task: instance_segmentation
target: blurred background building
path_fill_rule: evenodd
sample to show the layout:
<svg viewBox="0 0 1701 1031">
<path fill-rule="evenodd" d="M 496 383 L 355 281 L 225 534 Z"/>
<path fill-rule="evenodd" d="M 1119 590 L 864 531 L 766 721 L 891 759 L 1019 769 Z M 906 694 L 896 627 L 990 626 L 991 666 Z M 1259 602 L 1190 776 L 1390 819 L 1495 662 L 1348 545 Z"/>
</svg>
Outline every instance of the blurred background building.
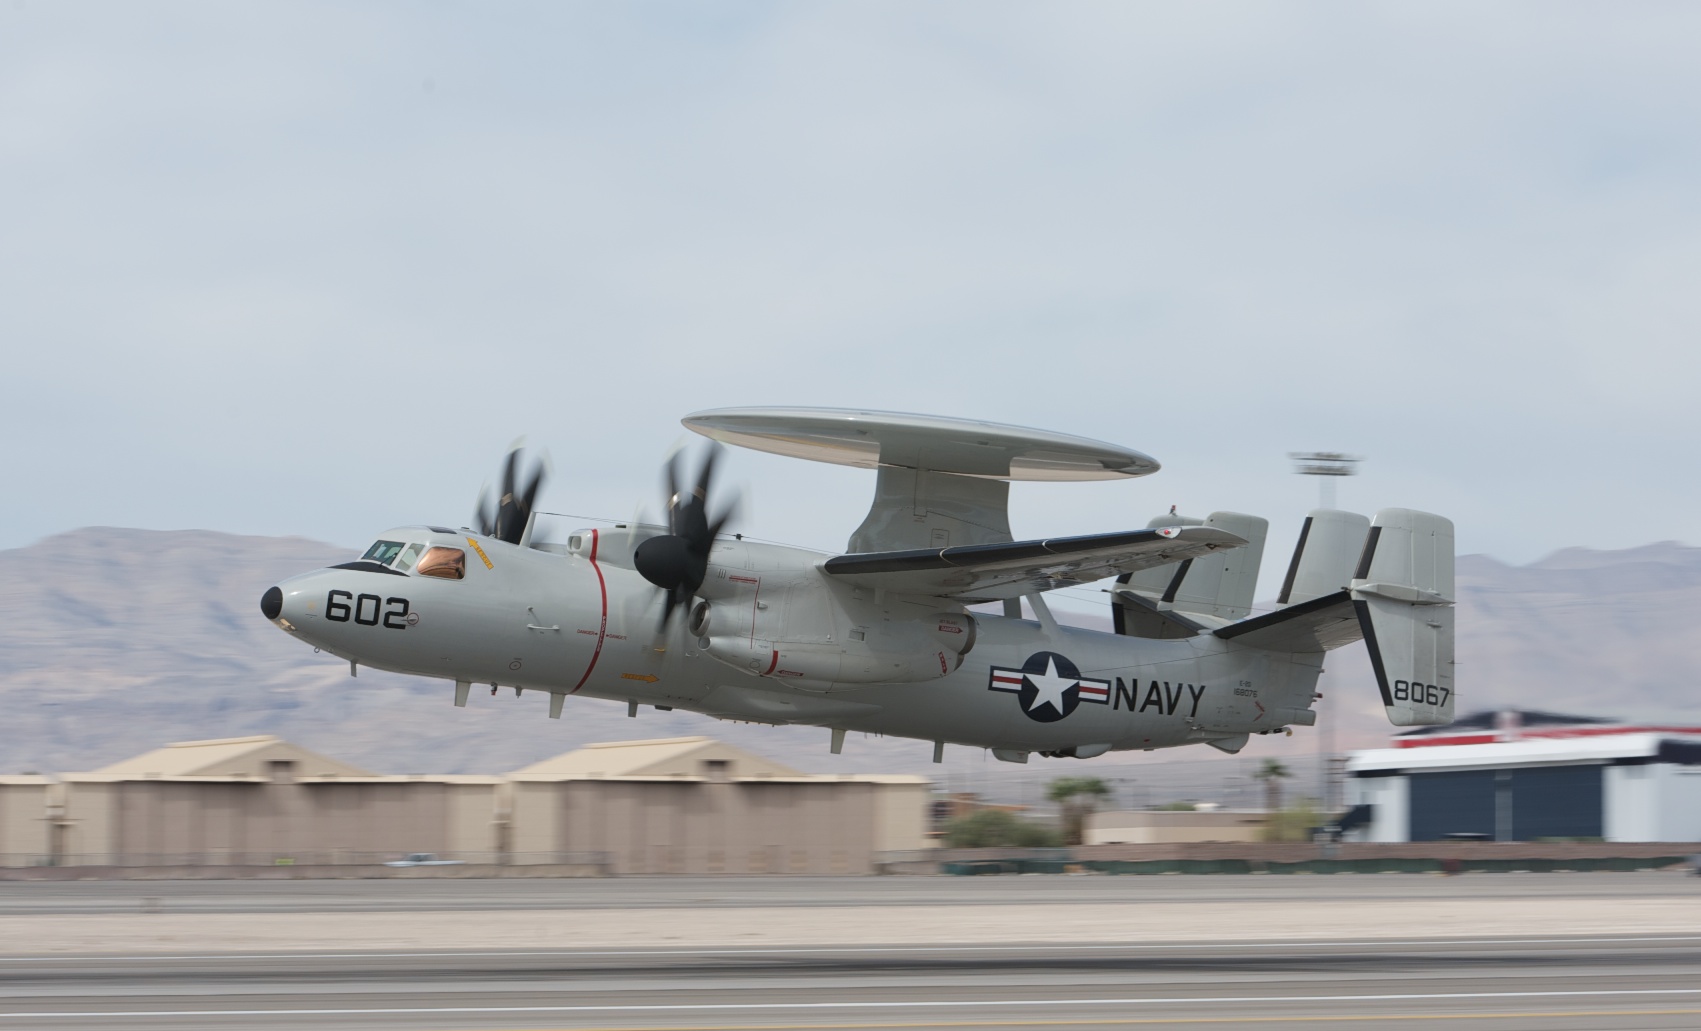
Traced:
<svg viewBox="0 0 1701 1031">
<path fill-rule="evenodd" d="M 1348 799 L 1365 825 L 1353 835 L 1361 840 L 1384 842 L 1455 840 L 1531 841 L 1540 840 L 1599 840 L 1613 842 L 1701 842 L 1701 726 L 1640 723 L 1531 711 L 1500 711 L 1469 715 L 1446 727 L 1418 728 L 1395 736 L 1392 748 L 1357 751 L 1348 758 Z"/>
<path fill-rule="evenodd" d="M 875 852 L 927 847 L 931 783 L 916 776 L 808 775 L 705 737 L 594 744 L 506 775 L 379 775 L 270 736 L 175 743 L 89 773 L 0 778 L 0 861 L 9 866 L 244 866 L 373 864 L 426 854 L 436 863 L 527 865 L 546 872 L 644 873 L 860 873 L 872 871 Z"/>
<path fill-rule="evenodd" d="M 1059 844 L 1156 846 L 1301 842 L 1342 829 L 1349 841 L 1393 843 L 1436 841 L 1701 842 L 1701 726 L 1631 722 L 1528 711 L 1468 715 L 1449 727 L 1404 731 L 1388 746 L 1347 756 L 1344 808 L 1325 811 L 1309 796 L 1282 801 L 1282 780 L 1307 780 L 1274 758 L 1245 771 L 1226 804 L 1177 789 L 1145 799 L 1160 772 L 1177 772 L 1182 763 L 1142 769 L 1144 787 L 1125 777 L 1061 776 L 1011 802 L 905 775 L 814 775 L 704 736 L 594 744 L 499 775 L 381 775 L 271 736 L 175 743 L 91 772 L 0 777 L 0 867 L 342 867 L 391 863 L 467 866 L 468 875 L 500 865 L 510 874 L 863 874 L 879 871 L 884 856 L 956 847 Z"/>
<path fill-rule="evenodd" d="M 1083 844 L 1163 844 L 1205 842 L 1254 842 L 1264 840 L 1268 814 L 1262 810 L 1219 809 L 1207 803 L 1201 808 L 1190 810 L 1153 809 L 1094 813 L 1085 822 Z"/>
<path fill-rule="evenodd" d="M 875 852 L 927 848 L 932 784 L 924 778 L 905 775 L 809 775 L 703 736 L 670 739 L 594 744 L 524 768 L 503 778 L 516 863 L 549 862 L 552 855 L 584 849 L 606 853 L 616 872 L 691 874 L 846 874 L 872 871 Z"/>
<path fill-rule="evenodd" d="M 489 776 L 382 776 L 269 736 L 174 743 L 89 773 L 63 774 L 49 792 L 53 828 L 52 853 L 57 865 L 254 865 L 353 862 L 398 849 L 489 856 L 498 852 L 494 815 L 501 778 Z"/>
</svg>

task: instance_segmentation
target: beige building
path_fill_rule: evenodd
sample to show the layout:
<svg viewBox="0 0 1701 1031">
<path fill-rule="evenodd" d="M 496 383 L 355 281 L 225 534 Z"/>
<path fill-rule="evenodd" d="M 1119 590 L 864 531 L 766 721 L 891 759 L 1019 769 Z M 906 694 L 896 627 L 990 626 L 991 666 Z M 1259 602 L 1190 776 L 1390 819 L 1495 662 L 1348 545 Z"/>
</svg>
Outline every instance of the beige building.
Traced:
<svg viewBox="0 0 1701 1031">
<path fill-rule="evenodd" d="M 53 851 L 52 792 L 54 787 L 49 778 L 35 775 L 0 776 L 0 865 L 15 866 L 41 865 Z"/>
<path fill-rule="evenodd" d="M 1202 811 L 1136 810 L 1099 812 L 1088 817 L 1084 827 L 1083 844 L 1163 844 L 1205 842 L 1252 842 L 1261 840 L 1266 814 L 1262 811 L 1216 810 Z"/>
<path fill-rule="evenodd" d="M 491 861 L 498 851 L 496 811 L 499 777 L 383 777 L 269 736 L 175 743 L 90 773 L 62 775 L 58 784 L 61 863 L 68 865 L 263 865 L 373 862 L 408 852 L 461 853 Z"/>
<path fill-rule="evenodd" d="M 503 776 L 381 776 L 269 736 L 175 743 L 90 773 L 0 779 L 0 863 L 12 866 L 184 866 L 371 865 L 419 852 L 466 863 L 590 868 L 619 873 L 861 873 L 873 871 L 876 852 L 926 847 L 930 782 L 911 776 L 811 776 L 705 737 L 594 744 Z"/>
<path fill-rule="evenodd" d="M 762 873 L 830 874 L 870 872 L 875 852 L 928 847 L 927 809 L 932 787 L 925 778 L 910 776 L 811 776 L 705 737 L 594 744 L 516 771 L 507 776 L 515 862 L 549 862 L 551 856 L 582 851 L 604 853 L 613 873 L 741 874 Z"/>
</svg>

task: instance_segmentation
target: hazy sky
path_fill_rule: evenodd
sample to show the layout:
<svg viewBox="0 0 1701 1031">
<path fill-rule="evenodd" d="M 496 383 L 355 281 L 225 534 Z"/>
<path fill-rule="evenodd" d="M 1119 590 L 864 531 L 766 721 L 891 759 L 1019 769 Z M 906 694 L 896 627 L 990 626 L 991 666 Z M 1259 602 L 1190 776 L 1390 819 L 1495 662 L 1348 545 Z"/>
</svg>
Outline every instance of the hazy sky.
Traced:
<svg viewBox="0 0 1701 1031">
<path fill-rule="evenodd" d="M 1624 547 L 1664 538 L 1701 542 L 1697 331 L 1701 326 L 1701 8 L 1684 4 L 1001 4 L 994 3 L 88 4 L 25 1 L 0 4 L 0 483 L 0 548 L 91 523 L 309 536 L 357 546 L 394 523 L 464 521 L 509 442 L 522 433 L 554 455 L 548 508 L 620 518 L 658 499 L 657 468 L 696 408 L 754 404 L 845 405 L 969 416 L 1056 429 L 1141 448 L 1166 466 L 1146 481 L 1015 488 L 1012 517 L 1018 536 L 1120 530 L 1167 508 L 1248 510 L 1272 518 L 1271 561 L 1279 566 L 1317 490 L 1289 473 L 1288 450 L 1334 448 L 1369 456 L 1343 507 L 1424 507 L 1456 519 L 1460 549 L 1524 563 L 1561 546 Z M 838 548 L 865 511 L 873 474 L 735 451 L 726 469 L 749 492 L 743 529 L 763 537 Z"/>
</svg>

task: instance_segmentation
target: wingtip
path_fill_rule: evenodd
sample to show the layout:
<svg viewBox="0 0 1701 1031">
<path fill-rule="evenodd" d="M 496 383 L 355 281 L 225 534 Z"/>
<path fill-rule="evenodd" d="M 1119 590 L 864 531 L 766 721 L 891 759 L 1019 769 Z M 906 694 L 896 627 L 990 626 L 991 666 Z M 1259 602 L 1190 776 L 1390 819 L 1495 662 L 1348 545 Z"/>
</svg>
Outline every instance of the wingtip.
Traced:
<svg viewBox="0 0 1701 1031">
<path fill-rule="evenodd" d="M 1250 542 L 1245 538 L 1220 528 L 1205 526 L 1187 526 L 1178 528 L 1174 537 L 1192 543 L 1201 543 L 1213 548 L 1234 548 L 1247 546 Z"/>
</svg>

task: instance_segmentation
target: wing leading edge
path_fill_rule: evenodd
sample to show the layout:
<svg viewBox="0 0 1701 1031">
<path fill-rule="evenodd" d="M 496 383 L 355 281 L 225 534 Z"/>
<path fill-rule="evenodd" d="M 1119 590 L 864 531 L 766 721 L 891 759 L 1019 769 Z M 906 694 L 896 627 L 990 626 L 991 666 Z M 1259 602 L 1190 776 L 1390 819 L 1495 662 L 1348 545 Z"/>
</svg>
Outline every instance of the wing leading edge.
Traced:
<svg viewBox="0 0 1701 1031">
<path fill-rule="evenodd" d="M 907 551 L 848 554 L 828 559 L 821 565 L 824 572 L 855 585 L 907 594 L 952 598 L 968 604 L 1007 599 L 1067 587 L 1197 557 L 1218 550 L 1245 546 L 1245 539 L 1213 527 L 1188 526 L 1138 530 L 1094 535 Z"/>
</svg>

